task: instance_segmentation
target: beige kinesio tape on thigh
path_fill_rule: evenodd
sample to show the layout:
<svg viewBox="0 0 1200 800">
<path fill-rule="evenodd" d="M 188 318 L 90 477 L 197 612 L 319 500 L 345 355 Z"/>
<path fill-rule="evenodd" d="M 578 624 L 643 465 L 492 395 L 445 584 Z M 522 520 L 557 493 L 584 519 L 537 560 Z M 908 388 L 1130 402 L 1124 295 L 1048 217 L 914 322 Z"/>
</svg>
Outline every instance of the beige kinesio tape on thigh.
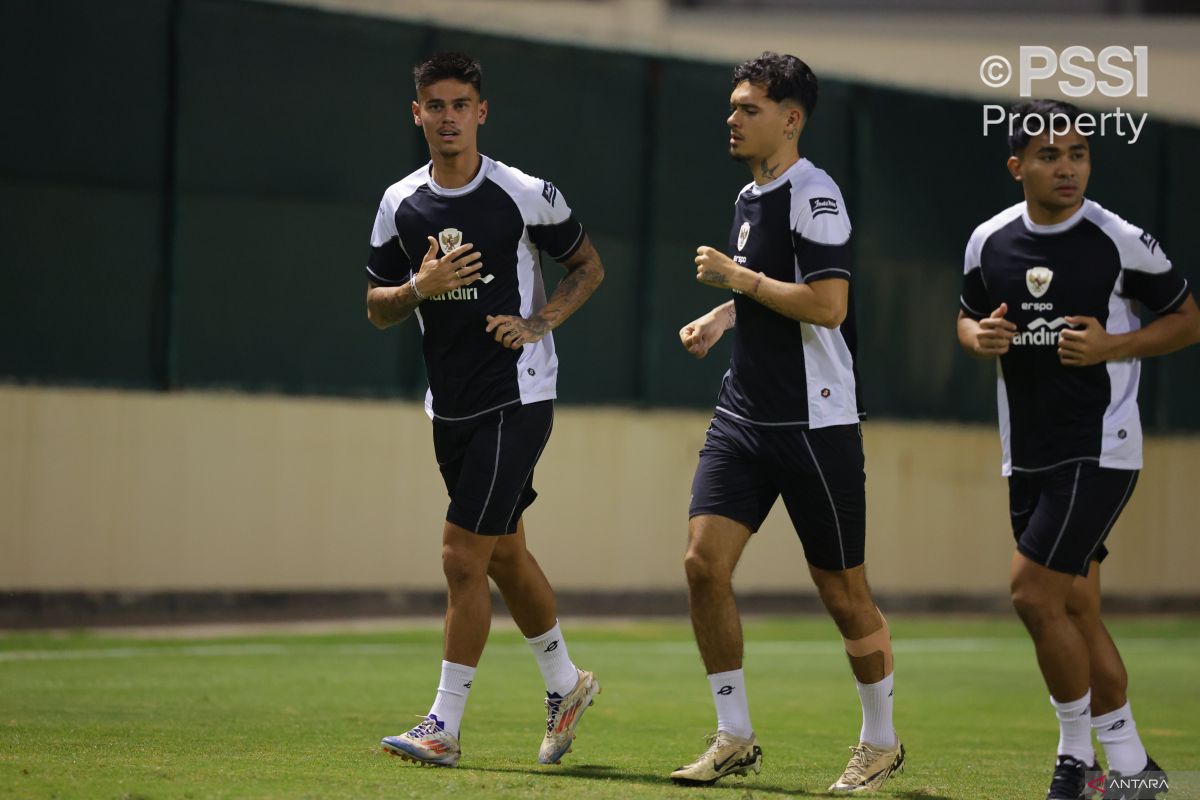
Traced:
<svg viewBox="0 0 1200 800">
<path fill-rule="evenodd" d="M 886 619 L 880 610 L 876 608 L 880 618 L 881 626 L 878 630 L 862 638 L 850 640 L 843 637 L 846 653 L 852 657 L 859 657 L 868 656 L 877 652 L 882 652 L 884 656 L 884 677 L 892 672 L 893 660 L 889 628 Z"/>
</svg>

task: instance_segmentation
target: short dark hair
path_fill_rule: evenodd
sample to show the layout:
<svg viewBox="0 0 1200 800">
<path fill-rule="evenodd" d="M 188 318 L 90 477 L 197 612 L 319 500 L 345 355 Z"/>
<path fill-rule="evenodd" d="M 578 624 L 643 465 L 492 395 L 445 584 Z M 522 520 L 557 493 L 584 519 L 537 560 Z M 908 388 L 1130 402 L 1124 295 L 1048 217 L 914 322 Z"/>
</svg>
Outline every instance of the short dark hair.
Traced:
<svg viewBox="0 0 1200 800">
<path fill-rule="evenodd" d="M 439 81 L 449 79 L 455 80 L 472 85 L 481 96 L 482 67 L 479 61 L 466 53 L 455 51 L 442 51 L 431 56 L 416 66 L 413 71 L 415 86 L 418 91 Z"/>
<path fill-rule="evenodd" d="M 1076 106 L 1066 101 L 1049 99 L 1038 99 L 1033 101 L 1015 103 L 1009 110 L 1010 133 L 1008 142 L 1012 155 L 1018 156 L 1022 155 L 1032 137 L 1046 131 L 1051 131 L 1054 120 L 1063 117 L 1069 120 L 1072 129 L 1076 129 L 1076 123 L 1083 112 Z M 1025 120 L 1031 118 L 1037 118 L 1041 120 L 1038 131 L 1032 134 L 1027 129 Z M 1090 135 L 1081 133 L 1086 139 Z"/>
<path fill-rule="evenodd" d="M 744 62 L 735 67 L 733 74 L 733 87 L 745 81 L 763 87 L 771 101 L 780 102 L 788 98 L 799 104 L 804 110 L 806 118 L 811 118 L 817 104 L 818 94 L 818 82 L 815 75 L 805 62 L 792 55 L 783 55 L 765 50 L 759 57 Z"/>
</svg>

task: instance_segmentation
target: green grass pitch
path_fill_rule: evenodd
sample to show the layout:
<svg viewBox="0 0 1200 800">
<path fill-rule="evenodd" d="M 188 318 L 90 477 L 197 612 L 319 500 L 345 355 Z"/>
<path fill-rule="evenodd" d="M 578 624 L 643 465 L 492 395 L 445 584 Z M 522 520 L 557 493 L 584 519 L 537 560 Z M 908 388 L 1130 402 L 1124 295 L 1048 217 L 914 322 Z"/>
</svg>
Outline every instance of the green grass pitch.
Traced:
<svg viewBox="0 0 1200 800">
<path fill-rule="evenodd" d="M 715 719 L 707 683 L 686 621 L 565 623 L 573 660 L 598 674 L 604 691 L 584 718 L 574 750 L 559 766 L 539 767 L 535 758 L 544 727 L 543 692 L 533 657 L 512 627 L 496 625 L 483 658 L 464 720 L 464 758 L 457 769 L 421 768 L 386 755 L 379 749 L 380 736 L 403 732 L 428 708 L 438 678 L 441 633 L 436 622 L 384 632 L 332 634 L 277 634 L 199 639 L 29 634 L 0 635 L 0 798 L 698 798 L 760 798 L 821 795 L 844 765 L 860 724 L 857 696 L 835 629 L 827 619 L 748 620 L 746 669 L 753 721 L 764 752 L 763 774 L 703 788 L 674 787 L 666 774 L 699 753 Z M 1027 638 L 1012 619 L 899 617 L 890 620 L 896 647 L 896 720 L 909 754 L 907 770 L 887 784 L 882 796 L 909 798 L 1040 798 L 1048 782 L 1058 732 Z M 1111 626 L 1129 667 L 1135 715 L 1149 750 L 1170 773 L 1200 775 L 1200 695 L 1195 684 L 1200 660 L 1200 619 L 1119 619 Z M 1177 782 L 1170 798 L 1200 797 Z"/>
</svg>

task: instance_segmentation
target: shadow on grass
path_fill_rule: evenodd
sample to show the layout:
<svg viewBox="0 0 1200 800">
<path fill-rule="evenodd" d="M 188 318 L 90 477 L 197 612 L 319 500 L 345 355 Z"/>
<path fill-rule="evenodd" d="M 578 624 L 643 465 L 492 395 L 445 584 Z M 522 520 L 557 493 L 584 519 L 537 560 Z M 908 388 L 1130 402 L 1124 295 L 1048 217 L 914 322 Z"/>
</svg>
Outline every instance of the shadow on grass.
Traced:
<svg viewBox="0 0 1200 800">
<path fill-rule="evenodd" d="M 700 790 L 710 792 L 723 790 L 738 792 L 747 797 L 773 794 L 806 797 L 832 797 L 827 791 L 809 791 L 795 787 L 760 782 L 754 778 L 725 780 L 714 786 L 678 787 L 664 774 L 657 772 L 640 772 L 607 765 L 593 765 L 583 764 L 549 770 L 520 767 L 458 767 L 459 770 L 498 773 L 536 775 L 542 777 L 580 778 L 668 787 L 681 792 Z M 885 796 L 903 798 L 907 800 L 953 800 L 945 796 L 914 790 L 893 793 L 885 791 Z"/>
</svg>

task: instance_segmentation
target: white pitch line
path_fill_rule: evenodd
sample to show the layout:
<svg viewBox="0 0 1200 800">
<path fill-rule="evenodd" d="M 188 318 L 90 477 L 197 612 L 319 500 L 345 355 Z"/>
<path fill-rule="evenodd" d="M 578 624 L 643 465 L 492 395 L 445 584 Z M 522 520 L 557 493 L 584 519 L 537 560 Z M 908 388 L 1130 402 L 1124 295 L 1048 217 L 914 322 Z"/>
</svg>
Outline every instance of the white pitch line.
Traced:
<svg viewBox="0 0 1200 800">
<path fill-rule="evenodd" d="M 433 643 L 417 644 L 361 643 L 357 644 L 247 643 L 175 646 L 0 651 L 0 663 L 187 657 L 313 656 L 393 656 L 428 648 Z M 943 638 L 939 639 L 902 639 L 893 643 L 896 653 L 978 653 L 1030 648 L 1029 640 L 1021 638 Z M 618 641 L 614 642 L 582 642 L 572 644 L 572 650 L 589 652 L 597 655 L 608 653 L 694 656 L 697 652 L 695 643 L 686 641 Z M 838 641 L 763 640 L 746 642 L 748 654 L 769 655 L 820 655 L 843 656 L 844 646 Z M 1200 639 L 1137 638 L 1120 641 L 1120 648 L 1127 652 L 1161 650 L 1200 649 Z M 498 643 L 489 646 L 486 652 L 513 654 L 527 651 L 527 645 L 516 643 Z"/>
</svg>

